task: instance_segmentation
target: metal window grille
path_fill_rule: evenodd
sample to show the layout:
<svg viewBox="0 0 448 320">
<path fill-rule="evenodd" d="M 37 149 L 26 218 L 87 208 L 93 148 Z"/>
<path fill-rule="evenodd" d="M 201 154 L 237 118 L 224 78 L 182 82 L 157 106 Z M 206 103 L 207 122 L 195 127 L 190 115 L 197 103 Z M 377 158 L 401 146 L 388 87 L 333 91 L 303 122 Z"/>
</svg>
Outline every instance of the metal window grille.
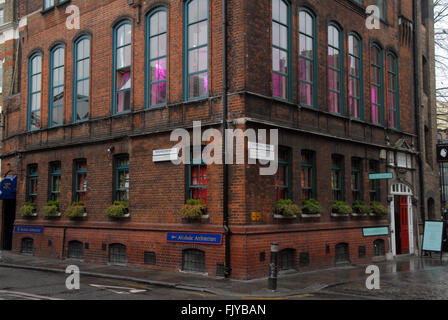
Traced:
<svg viewBox="0 0 448 320">
<path fill-rule="evenodd" d="M 149 265 L 156 265 L 156 254 L 155 252 L 151 252 L 145 251 L 144 254 L 144 264 Z"/>
<path fill-rule="evenodd" d="M 29 238 L 23 238 L 21 242 L 21 252 L 22 254 L 26 254 L 33 255 L 34 243 L 33 239 Z"/>
<path fill-rule="evenodd" d="M 126 246 L 121 244 L 111 244 L 109 250 L 110 248 L 109 255 L 109 262 L 112 264 L 125 264 L 127 263 L 126 254 Z"/>
<path fill-rule="evenodd" d="M 68 245 L 68 258 L 73 259 L 83 259 L 83 245 L 81 242 L 77 241 L 70 241 Z"/>
<path fill-rule="evenodd" d="M 279 266 L 280 270 L 286 270 L 295 269 L 295 250 L 293 249 L 285 249 L 279 252 Z"/>
<path fill-rule="evenodd" d="M 335 261 L 336 265 L 339 265 L 350 264 L 349 255 L 349 245 L 346 243 L 341 243 L 335 246 Z"/>
<path fill-rule="evenodd" d="M 304 252 L 300 253 L 300 266 L 303 267 L 309 266 L 310 262 L 310 256 L 308 252 Z"/>
<path fill-rule="evenodd" d="M 374 241 L 374 256 L 384 256 L 385 254 L 385 245 L 384 240 L 380 239 L 378 239 Z"/>
<path fill-rule="evenodd" d="M 206 271 L 205 260 L 205 254 L 203 251 L 194 249 L 188 249 L 183 251 L 183 253 L 182 270 L 186 271 L 199 272 L 204 272 Z"/>
</svg>

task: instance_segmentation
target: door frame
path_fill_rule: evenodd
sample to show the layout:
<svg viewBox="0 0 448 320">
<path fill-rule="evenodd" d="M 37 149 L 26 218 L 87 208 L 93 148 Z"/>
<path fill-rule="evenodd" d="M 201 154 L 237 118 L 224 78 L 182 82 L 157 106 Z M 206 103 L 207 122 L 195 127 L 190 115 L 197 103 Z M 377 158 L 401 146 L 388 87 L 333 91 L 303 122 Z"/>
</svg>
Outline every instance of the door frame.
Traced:
<svg viewBox="0 0 448 320">
<path fill-rule="evenodd" d="M 414 229 L 413 216 L 412 199 L 413 195 L 412 190 L 410 187 L 402 183 L 395 183 L 391 185 L 390 193 L 392 200 L 389 206 L 390 206 L 391 236 L 390 235 L 391 243 L 391 247 L 393 256 L 397 255 L 396 249 L 395 220 L 395 196 L 407 196 L 408 208 L 408 222 L 409 244 L 409 254 L 415 254 L 414 237 Z"/>
</svg>

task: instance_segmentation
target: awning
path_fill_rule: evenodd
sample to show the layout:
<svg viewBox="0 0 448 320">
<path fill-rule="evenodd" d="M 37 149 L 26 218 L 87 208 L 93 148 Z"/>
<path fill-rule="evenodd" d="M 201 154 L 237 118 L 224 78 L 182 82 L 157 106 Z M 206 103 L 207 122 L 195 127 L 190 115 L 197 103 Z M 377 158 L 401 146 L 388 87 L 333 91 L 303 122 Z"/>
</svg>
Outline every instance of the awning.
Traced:
<svg viewBox="0 0 448 320">
<path fill-rule="evenodd" d="M 17 183 L 17 176 L 8 176 L 10 177 L 5 177 L 0 183 L 0 200 L 11 199 L 16 199 Z"/>
</svg>

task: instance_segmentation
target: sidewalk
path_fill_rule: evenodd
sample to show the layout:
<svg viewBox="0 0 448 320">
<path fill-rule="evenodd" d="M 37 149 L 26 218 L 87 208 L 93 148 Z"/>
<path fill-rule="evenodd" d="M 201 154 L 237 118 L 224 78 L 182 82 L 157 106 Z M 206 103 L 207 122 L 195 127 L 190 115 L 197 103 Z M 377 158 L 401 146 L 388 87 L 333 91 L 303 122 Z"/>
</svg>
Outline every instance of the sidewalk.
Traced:
<svg viewBox="0 0 448 320">
<path fill-rule="evenodd" d="M 278 289 L 275 293 L 267 289 L 267 278 L 247 281 L 235 280 L 178 272 L 177 273 L 128 267 L 88 264 L 79 261 L 38 258 L 31 256 L 19 255 L 4 251 L 0 253 L 0 267 L 5 267 L 64 273 L 67 266 L 73 264 L 79 266 L 81 275 L 136 282 L 149 285 L 160 286 L 209 293 L 220 296 L 240 298 L 244 297 L 251 298 L 263 297 L 268 298 L 273 298 L 315 293 L 323 289 L 343 283 L 365 281 L 368 277 L 365 272 L 367 265 L 359 265 L 327 269 L 301 273 L 297 272 L 280 273 L 278 280 Z M 382 275 L 389 273 L 416 271 L 431 266 L 437 267 L 441 266 L 440 260 L 427 258 L 423 260 L 418 257 L 410 256 L 404 256 L 391 261 L 375 263 L 380 269 Z"/>
</svg>

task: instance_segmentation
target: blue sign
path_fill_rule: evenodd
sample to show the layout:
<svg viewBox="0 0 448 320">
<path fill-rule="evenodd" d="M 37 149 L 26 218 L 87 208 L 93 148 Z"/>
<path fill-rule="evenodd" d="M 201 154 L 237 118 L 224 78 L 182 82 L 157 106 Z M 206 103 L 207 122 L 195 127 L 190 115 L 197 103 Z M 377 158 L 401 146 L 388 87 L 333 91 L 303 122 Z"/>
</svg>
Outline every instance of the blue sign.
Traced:
<svg viewBox="0 0 448 320">
<path fill-rule="evenodd" d="M 0 200 L 12 199 L 16 199 L 17 181 L 17 176 L 11 176 L 9 177 L 5 177 L 0 183 Z"/>
<path fill-rule="evenodd" d="M 211 234 L 189 233 L 167 233 L 167 242 L 175 242 L 188 243 L 209 244 L 213 244 L 218 245 L 222 243 L 222 235 L 220 234 Z"/>
<path fill-rule="evenodd" d="M 442 252 L 443 227 L 443 221 L 426 221 L 425 224 L 422 251 L 429 251 Z"/>
<path fill-rule="evenodd" d="M 21 233 L 38 234 L 42 234 L 44 230 L 44 228 L 43 227 L 27 226 L 15 226 L 14 231 L 16 233 Z"/>
<path fill-rule="evenodd" d="M 363 228 L 363 233 L 364 237 L 377 236 L 389 235 L 389 231 L 388 227 L 376 227 L 372 228 Z"/>
<path fill-rule="evenodd" d="M 393 179 L 393 174 L 391 173 L 382 173 L 380 174 L 370 174 L 369 177 L 370 180 L 376 180 L 389 179 Z"/>
</svg>

